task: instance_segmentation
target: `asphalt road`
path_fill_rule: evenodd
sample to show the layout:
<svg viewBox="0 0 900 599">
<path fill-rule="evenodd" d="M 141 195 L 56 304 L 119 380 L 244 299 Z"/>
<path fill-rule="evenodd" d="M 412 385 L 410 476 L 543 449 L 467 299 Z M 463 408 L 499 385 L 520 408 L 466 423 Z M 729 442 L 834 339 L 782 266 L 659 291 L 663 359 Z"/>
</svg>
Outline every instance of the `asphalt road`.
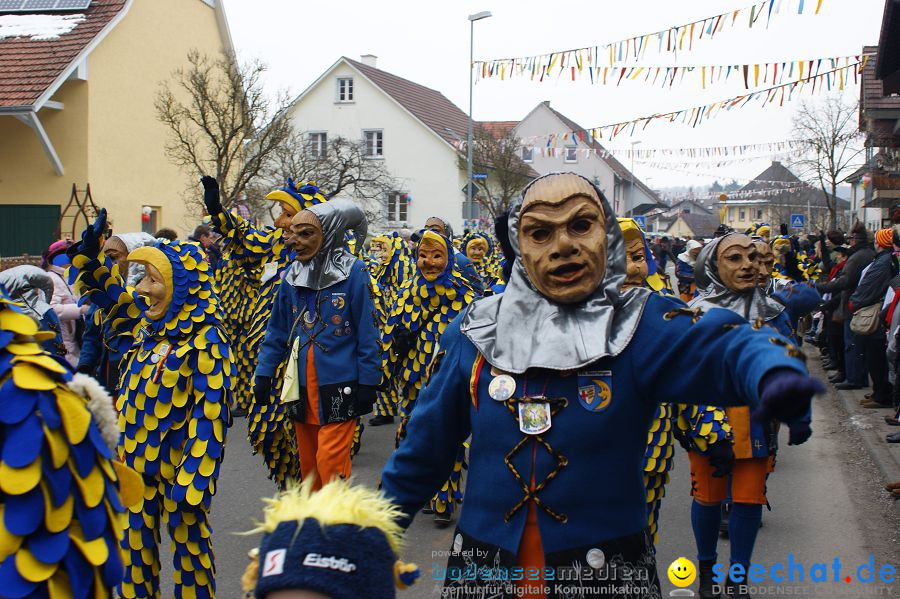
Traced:
<svg viewBox="0 0 900 599">
<path fill-rule="evenodd" d="M 811 441 L 800 447 L 788 447 L 785 431 L 776 471 L 769 479 L 768 496 L 773 511 L 765 511 L 753 559 L 767 567 L 776 562 L 787 562 L 790 553 L 795 563 L 805 564 L 807 578 L 814 563 L 827 563 L 829 582 L 832 576 L 831 566 L 837 557 L 842 565 L 841 576 L 850 575 L 853 581 L 811 585 L 808 577 L 804 583 L 785 584 L 761 583 L 754 597 L 777 593 L 833 596 L 900 595 L 900 579 L 893 584 L 858 587 L 856 568 L 873 557 L 876 571 L 884 564 L 892 564 L 900 571 L 900 522 L 890 500 L 881 489 L 882 482 L 835 396 L 817 398 Z M 258 541 L 258 535 L 242 536 L 238 533 L 249 530 L 262 512 L 261 498 L 274 494 L 273 485 L 267 480 L 260 457 L 251 455 L 244 433 L 247 420 L 238 418 L 231 429 L 218 490 L 212 508 L 219 598 L 240 599 L 240 578 L 247 564 L 247 553 Z M 656 553 L 665 597 L 673 588 L 665 574 L 666 567 L 680 555 L 693 559 L 696 552 L 690 524 L 689 482 L 686 455 L 678 448 L 675 466 L 662 508 L 661 539 Z M 408 532 L 408 548 L 404 558 L 421 566 L 424 577 L 412 588 L 397 595 L 401 599 L 422 599 L 440 597 L 439 586 L 432 580 L 434 564 L 445 565 L 442 558 L 434 558 L 432 553 L 450 548 L 453 529 L 436 529 L 428 516 L 419 515 Z M 393 446 L 393 427 L 366 428 L 361 452 L 354 460 L 354 477 L 358 482 L 374 485 Z M 171 596 L 171 574 L 167 563 L 163 563 L 163 596 Z M 728 565 L 728 541 L 723 539 L 719 546 L 719 562 Z"/>
</svg>

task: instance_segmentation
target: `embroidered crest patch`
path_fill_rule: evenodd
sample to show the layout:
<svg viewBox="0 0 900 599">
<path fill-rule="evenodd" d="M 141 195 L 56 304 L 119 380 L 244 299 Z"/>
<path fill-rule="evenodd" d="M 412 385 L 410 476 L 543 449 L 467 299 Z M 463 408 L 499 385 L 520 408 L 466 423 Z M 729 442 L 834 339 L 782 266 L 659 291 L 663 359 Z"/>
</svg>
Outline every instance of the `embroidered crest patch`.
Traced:
<svg viewBox="0 0 900 599">
<path fill-rule="evenodd" d="M 592 412 L 599 412 L 605 410 L 610 404 L 612 397 L 612 372 L 607 370 L 605 371 L 600 371 L 578 372 L 578 399 L 583 408 Z"/>
</svg>

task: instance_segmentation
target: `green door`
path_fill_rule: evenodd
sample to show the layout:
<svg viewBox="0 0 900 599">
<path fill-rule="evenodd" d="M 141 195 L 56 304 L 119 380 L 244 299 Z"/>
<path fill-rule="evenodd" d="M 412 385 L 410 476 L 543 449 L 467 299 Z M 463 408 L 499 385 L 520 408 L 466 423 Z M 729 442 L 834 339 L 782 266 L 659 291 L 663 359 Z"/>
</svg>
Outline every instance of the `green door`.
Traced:
<svg viewBox="0 0 900 599">
<path fill-rule="evenodd" d="M 60 215 L 60 207 L 56 205 L 0 205 L 0 257 L 17 256 L 26 254 L 33 255 L 39 255 L 53 242 Z"/>
</svg>

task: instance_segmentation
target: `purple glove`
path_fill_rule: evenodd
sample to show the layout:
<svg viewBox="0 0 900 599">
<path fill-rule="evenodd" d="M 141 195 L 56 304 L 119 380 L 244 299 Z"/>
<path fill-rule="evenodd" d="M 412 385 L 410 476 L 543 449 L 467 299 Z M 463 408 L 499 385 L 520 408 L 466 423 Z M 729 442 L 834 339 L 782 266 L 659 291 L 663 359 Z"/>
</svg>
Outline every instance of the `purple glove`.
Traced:
<svg viewBox="0 0 900 599">
<path fill-rule="evenodd" d="M 788 445 L 799 445 L 804 443 L 809 439 L 812 434 L 812 430 L 809 423 L 805 422 L 799 422 L 794 424 L 789 427 L 789 438 Z"/>
<path fill-rule="evenodd" d="M 788 422 L 801 417 L 809 411 L 812 397 L 825 392 L 825 386 L 818 380 L 785 368 L 781 368 L 769 372 L 765 375 L 760 383 L 760 402 L 753 414 L 753 418 L 760 421 L 776 420 L 783 422 Z"/>
</svg>

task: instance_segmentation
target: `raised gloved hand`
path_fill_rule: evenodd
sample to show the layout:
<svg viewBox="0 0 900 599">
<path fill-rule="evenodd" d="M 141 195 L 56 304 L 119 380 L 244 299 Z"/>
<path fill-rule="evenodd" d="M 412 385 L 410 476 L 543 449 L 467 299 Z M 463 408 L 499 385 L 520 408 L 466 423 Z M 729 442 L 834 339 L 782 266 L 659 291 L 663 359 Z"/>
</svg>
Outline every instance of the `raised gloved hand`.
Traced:
<svg viewBox="0 0 900 599">
<path fill-rule="evenodd" d="M 80 254 L 84 255 L 92 259 L 97 257 L 100 251 L 102 245 L 101 240 L 107 229 L 107 212 L 105 208 L 102 208 L 94 222 L 87 227 L 82 234 L 82 238 L 81 242 L 73 243 L 66 252 L 67 256 L 71 259 Z"/>
<path fill-rule="evenodd" d="M 410 349 L 414 348 L 415 337 L 413 333 L 401 325 L 398 325 L 393 332 L 392 349 L 395 354 L 401 359 L 407 355 Z"/>
<path fill-rule="evenodd" d="M 714 477 L 724 477 L 729 475 L 732 471 L 735 459 L 732 443 L 728 438 L 722 438 L 709 446 L 706 453 L 710 464 L 714 469 L 713 474 Z"/>
<path fill-rule="evenodd" d="M 261 404 L 268 404 L 270 400 L 270 396 L 272 388 L 272 377 L 262 376 L 257 376 L 255 380 L 253 391 L 255 400 Z"/>
<path fill-rule="evenodd" d="M 220 198 L 220 192 L 218 183 L 216 179 L 205 174 L 200 180 L 204 188 L 204 193 L 203 200 L 209 214 L 214 215 L 221 213 L 223 209 Z"/>
<path fill-rule="evenodd" d="M 809 411 L 812 397 L 825 392 L 825 387 L 820 381 L 809 376 L 801 374 L 789 369 L 782 368 L 771 371 L 765 375 L 760 384 L 760 402 L 753 414 L 753 418 L 760 421 L 777 420 L 783 422 L 789 422 L 800 417 Z"/>
<path fill-rule="evenodd" d="M 799 445 L 804 443 L 812 436 L 812 430 L 808 422 L 803 421 L 795 423 L 789 426 L 789 438 L 788 445 Z"/>
</svg>

